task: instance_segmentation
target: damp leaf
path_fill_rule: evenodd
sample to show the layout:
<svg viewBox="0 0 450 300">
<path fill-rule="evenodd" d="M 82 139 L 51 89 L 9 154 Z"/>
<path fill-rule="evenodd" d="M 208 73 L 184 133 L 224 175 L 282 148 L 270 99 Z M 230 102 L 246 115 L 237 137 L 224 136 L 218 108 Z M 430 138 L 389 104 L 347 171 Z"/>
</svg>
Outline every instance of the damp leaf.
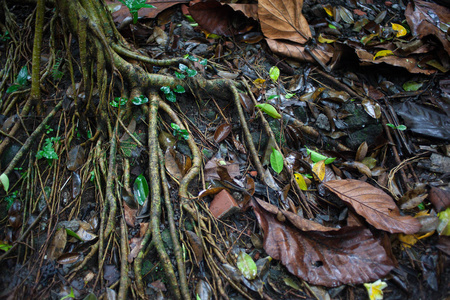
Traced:
<svg viewBox="0 0 450 300">
<path fill-rule="evenodd" d="M 246 253 L 242 251 L 241 251 L 238 256 L 237 261 L 237 266 L 243 275 L 246 279 L 251 280 L 255 279 L 257 274 L 257 267 L 251 256 Z"/>
</svg>

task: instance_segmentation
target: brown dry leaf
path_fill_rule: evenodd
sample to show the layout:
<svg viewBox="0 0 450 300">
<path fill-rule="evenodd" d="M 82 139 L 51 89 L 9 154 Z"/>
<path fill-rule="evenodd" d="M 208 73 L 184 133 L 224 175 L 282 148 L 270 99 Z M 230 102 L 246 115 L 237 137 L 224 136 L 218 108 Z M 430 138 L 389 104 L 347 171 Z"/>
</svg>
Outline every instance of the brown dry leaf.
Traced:
<svg viewBox="0 0 450 300">
<path fill-rule="evenodd" d="M 131 227 L 134 227 L 135 225 L 137 210 L 138 209 L 132 209 L 124 202 L 123 201 L 124 216 L 126 224 Z"/>
<path fill-rule="evenodd" d="M 193 231 L 186 230 L 185 232 L 189 240 L 189 241 L 194 253 L 195 260 L 197 264 L 198 265 L 203 259 L 203 250 L 202 243 L 200 239 L 197 235 L 196 233 L 192 232 Z"/>
<path fill-rule="evenodd" d="M 289 222 L 279 222 L 275 215 L 266 211 L 256 202 L 252 200 L 252 205 L 258 221 L 264 232 L 264 250 L 272 257 L 281 261 L 290 272 L 312 284 L 333 287 L 345 284 L 357 284 L 374 281 L 384 276 L 393 268 L 394 264 L 378 241 L 373 236 L 369 230 L 361 227 L 347 227 L 334 231 L 321 232 L 315 231 L 305 232 L 295 227 Z"/>
<path fill-rule="evenodd" d="M 271 204 L 260 199 L 255 197 L 255 200 L 259 206 L 267 212 L 275 216 L 282 214 L 285 218 L 291 222 L 293 226 L 302 231 L 321 231 L 319 232 L 336 231 L 340 229 L 338 228 L 327 227 L 313 221 L 303 218 L 298 215 L 291 212 L 285 210 L 281 210 L 277 207 Z"/>
<path fill-rule="evenodd" d="M 47 258 L 50 260 L 55 260 L 63 254 L 67 241 L 67 236 L 66 229 L 64 228 L 60 228 L 62 229 L 57 230 L 53 238 L 47 251 Z"/>
<path fill-rule="evenodd" d="M 198 198 L 200 199 L 207 196 L 211 196 L 215 195 L 224 189 L 226 188 L 224 187 L 217 187 L 213 188 L 209 188 L 205 190 L 200 191 Z"/>
<path fill-rule="evenodd" d="M 248 27 L 236 28 L 236 24 L 243 25 L 247 23 L 247 19 L 242 12 L 236 11 L 227 4 L 222 5 L 220 2 L 213 0 L 209 0 L 205 2 L 199 2 L 189 7 L 189 12 L 194 20 L 204 29 L 209 32 L 219 35 L 228 37 L 247 32 L 249 28 Z"/>
<path fill-rule="evenodd" d="M 60 256 L 59 257 L 57 260 L 58 263 L 63 265 L 66 264 L 70 264 L 74 263 L 80 258 L 80 254 L 78 253 L 65 253 Z"/>
<path fill-rule="evenodd" d="M 130 240 L 130 250 L 127 258 L 129 263 L 132 263 L 133 261 L 137 256 L 142 247 L 142 241 L 145 235 L 148 228 L 149 223 L 141 223 L 140 226 L 140 230 L 138 234 Z"/>
<path fill-rule="evenodd" d="M 217 168 L 219 165 L 224 166 L 227 170 L 231 178 L 241 175 L 240 171 L 239 170 L 239 163 L 235 163 L 225 162 L 223 159 L 213 158 L 207 162 L 204 168 L 205 170 L 205 181 L 214 180 L 220 180 L 220 176 L 217 172 Z"/>
<path fill-rule="evenodd" d="M 337 180 L 324 183 L 326 187 L 344 201 L 352 206 L 358 214 L 366 218 L 366 221 L 378 229 L 387 231 L 391 233 L 401 233 L 412 234 L 418 232 L 421 226 L 419 222 L 414 218 L 410 216 L 401 216 L 398 208 L 390 196 L 380 189 L 376 188 L 369 184 L 361 181 L 350 179 L 345 180 Z"/>
<path fill-rule="evenodd" d="M 227 123 L 226 123 L 219 125 L 215 132 L 214 137 L 215 142 L 218 143 L 219 143 L 228 137 L 228 136 L 231 132 L 232 127 L 231 124 Z"/>
<path fill-rule="evenodd" d="M 346 166 L 345 167 L 357 169 L 360 173 L 370 177 L 372 176 L 372 173 L 369 167 L 368 167 L 364 164 L 360 162 L 354 161 L 350 161 L 342 163 L 342 166 Z"/>
<path fill-rule="evenodd" d="M 374 56 L 370 53 L 362 49 L 356 49 L 355 51 L 360 60 L 363 62 L 362 65 L 368 65 L 384 63 L 395 66 L 400 67 L 407 69 L 411 73 L 419 73 L 429 75 L 436 73 L 436 70 L 422 69 L 418 67 L 418 62 L 415 58 L 411 57 L 407 57 L 389 56 L 383 57 L 373 60 Z"/>
<path fill-rule="evenodd" d="M 288 57 L 307 62 L 316 63 L 316 61 L 310 54 L 305 51 L 305 47 L 299 44 L 294 43 L 286 41 L 282 41 L 271 39 L 265 38 L 271 50 L 279 55 Z M 311 51 L 319 60 L 325 64 L 328 63 L 333 56 L 333 47 L 328 44 L 320 44 Z"/>
<path fill-rule="evenodd" d="M 439 39 L 447 53 L 450 55 L 450 42 L 448 39 L 448 31 L 450 20 L 450 9 L 446 7 L 433 3 L 417 0 L 416 1 L 409 3 L 405 11 L 405 15 L 407 22 L 411 29 L 413 35 L 422 38 L 429 35 L 433 35 Z"/>
<path fill-rule="evenodd" d="M 302 14 L 303 0 L 258 0 L 258 14 L 261 26 L 261 29 L 265 36 L 270 39 L 279 39 L 288 40 L 294 43 L 305 44 L 312 36 L 307 20 Z"/>
<path fill-rule="evenodd" d="M 368 149 L 368 145 L 367 142 L 364 141 L 363 144 L 362 142 L 358 148 L 356 155 L 355 160 L 360 162 L 366 157 Z"/>
<path fill-rule="evenodd" d="M 168 148 L 165 153 L 165 166 L 170 175 L 180 181 L 183 176 L 181 171 L 185 168 L 180 168 L 180 164 L 177 159 L 175 151 L 172 149 Z"/>
<path fill-rule="evenodd" d="M 430 202 L 432 203 L 435 208 L 437 212 L 439 212 L 446 209 L 446 208 L 450 206 L 450 192 L 437 187 L 433 187 L 430 189 L 429 198 Z"/>
<path fill-rule="evenodd" d="M 256 4 L 243 4 L 233 3 L 235 4 L 230 4 L 228 5 L 236 11 L 241 11 L 246 16 L 255 20 L 258 20 L 258 5 Z"/>
</svg>

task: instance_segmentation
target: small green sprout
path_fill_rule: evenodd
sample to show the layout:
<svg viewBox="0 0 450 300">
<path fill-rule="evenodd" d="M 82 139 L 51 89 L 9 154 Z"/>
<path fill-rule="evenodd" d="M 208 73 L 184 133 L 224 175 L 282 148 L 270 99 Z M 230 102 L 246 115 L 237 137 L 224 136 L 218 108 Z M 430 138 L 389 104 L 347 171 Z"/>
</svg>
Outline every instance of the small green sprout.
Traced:
<svg viewBox="0 0 450 300">
<path fill-rule="evenodd" d="M 122 3 L 128 8 L 133 18 L 133 24 L 136 24 L 138 19 L 138 11 L 142 8 L 156 8 L 155 6 L 148 4 L 146 4 L 146 0 L 118 0 Z"/>
<path fill-rule="evenodd" d="M 385 124 L 389 127 L 402 131 L 406 130 L 408 128 L 404 125 L 400 125 L 396 126 L 390 123 Z"/>
</svg>

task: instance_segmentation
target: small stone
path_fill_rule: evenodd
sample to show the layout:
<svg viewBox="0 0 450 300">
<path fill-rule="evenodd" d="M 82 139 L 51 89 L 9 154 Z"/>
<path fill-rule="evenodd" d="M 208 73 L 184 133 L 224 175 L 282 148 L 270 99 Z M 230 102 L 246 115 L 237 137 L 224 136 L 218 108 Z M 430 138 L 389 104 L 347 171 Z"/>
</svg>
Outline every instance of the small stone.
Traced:
<svg viewBox="0 0 450 300">
<path fill-rule="evenodd" d="M 224 190 L 221 191 L 221 192 L 216 195 L 211 203 L 209 208 L 213 216 L 219 219 L 224 218 L 240 210 L 240 209 L 234 198 L 232 197 L 228 191 Z"/>
<path fill-rule="evenodd" d="M 323 130 L 330 131 L 331 128 L 330 125 L 328 118 L 323 114 L 319 114 L 317 119 L 316 122 L 316 126 L 321 129 Z"/>
</svg>

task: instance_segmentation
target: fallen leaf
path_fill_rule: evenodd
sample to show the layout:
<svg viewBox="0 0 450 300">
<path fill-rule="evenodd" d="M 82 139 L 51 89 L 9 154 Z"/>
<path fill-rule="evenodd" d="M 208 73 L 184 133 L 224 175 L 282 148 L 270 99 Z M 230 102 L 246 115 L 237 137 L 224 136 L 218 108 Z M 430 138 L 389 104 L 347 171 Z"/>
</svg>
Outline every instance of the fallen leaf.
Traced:
<svg viewBox="0 0 450 300">
<path fill-rule="evenodd" d="M 357 213 L 366 218 L 366 221 L 378 229 L 387 231 L 391 233 L 401 233 L 412 234 L 418 232 L 421 226 L 419 222 L 414 218 L 410 216 L 401 216 L 398 208 L 391 197 L 383 191 L 365 182 L 351 179 L 339 180 L 329 181 L 323 184 L 345 202 L 351 205 Z"/>
<path fill-rule="evenodd" d="M 275 215 L 264 210 L 256 201 L 252 201 L 253 210 L 264 233 L 264 249 L 272 258 L 280 260 L 290 272 L 312 284 L 333 287 L 345 284 L 359 284 L 376 280 L 384 276 L 393 268 L 394 264 L 384 249 L 374 237 L 369 230 L 361 227 L 346 227 L 333 231 L 320 232 L 316 231 L 305 232 L 293 226 L 290 221 L 280 222 Z"/>
<path fill-rule="evenodd" d="M 225 124 L 221 124 L 216 130 L 214 135 L 214 139 L 216 143 L 219 143 L 228 137 L 228 136 L 231 132 L 232 127 L 231 124 L 227 123 L 223 123 Z"/>
<path fill-rule="evenodd" d="M 258 14 L 262 31 L 267 38 L 272 39 L 288 40 L 294 43 L 303 44 L 307 42 L 312 37 L 308 22 L 302 13 L 303 0 L 258 0 Z"/>
</svg>

